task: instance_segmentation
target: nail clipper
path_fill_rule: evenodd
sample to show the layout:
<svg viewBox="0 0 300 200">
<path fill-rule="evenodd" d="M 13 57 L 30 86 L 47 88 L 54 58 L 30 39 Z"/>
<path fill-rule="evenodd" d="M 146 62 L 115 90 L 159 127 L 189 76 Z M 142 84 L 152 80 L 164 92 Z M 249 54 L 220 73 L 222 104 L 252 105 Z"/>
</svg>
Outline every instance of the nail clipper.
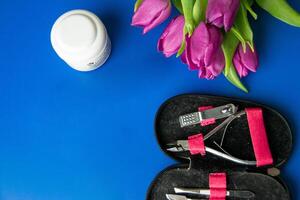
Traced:
<svg viewBox="0 0 300 200">
<path fill-rule="evenodd" d="M 237 112 L 237 107 L 232 104 L 227 105 L 218 107 L 201 112 L 198 112 L 186 115 L 180 116 L 179 120 L 182 127 L 189 126 L 200 122 L 204 119 L 214 118 L 219 119 L 229 117 L 220 124 L 204 136 L 203 140 L 206 140 L 215 134 L 224 127 L 225 127 L 222 140 L 223 141 L 227 128 L 231 122 L 235 119 L 240 117 L 246 113 L 243 111 Z M 223 152 L 218 151 L 212 148 L 205 146 L 205 151 L 212 154 L 225 159 L 239 164 L 246 165 L 257 165 L 256 161 L 243 160 L 235 157 L 226 152 L 221 146 L 222 145 L 217 145 Z M 176 142 L 167 144 L 167 151 L 174 152 L 179 152 L 190 151 L 189 144 L 189 140 L 177 140 Z"/>
</svg>

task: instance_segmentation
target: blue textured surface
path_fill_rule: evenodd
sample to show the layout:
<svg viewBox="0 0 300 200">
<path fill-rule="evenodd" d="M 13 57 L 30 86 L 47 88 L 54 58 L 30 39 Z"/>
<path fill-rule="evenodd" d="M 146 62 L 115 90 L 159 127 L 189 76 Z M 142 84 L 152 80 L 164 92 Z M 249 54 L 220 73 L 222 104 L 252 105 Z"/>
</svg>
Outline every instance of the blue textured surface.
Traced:
<svg viewBox="0 0 300 200">
<path fill-rule="evenodd" d="M 295 199 L 300 198 L 296 191 L 300 189 L 300 175 L 299 171 L 300 155 L 299 141 L 300 115 L 299 53 L 300 45 L 300 29 L 289 26 L 275 19 L 258 8 L 259 20 L 254 24 L 255 40 L 260 56 L 260 68 L 256 74 L 252 74 L 244 80 L 251 93 L 246 94 L 233 87 L 222 76 L 214 81 L 199 80 L 196 73 L 191 72 L 175 58 L 166 59 L 156 51 L 156 41 L 163 29 L 163 25 L 143 37 L 140 29 L 130 26 L 134 1 L 88 0 L 63 1 L 59 0 L 1 0 L 0 7 L 0 61 L 0 200 L 80 200 L 84 199 L 93 200 L 99 199 L 134 200 L 144 199 L 148 186 L 157 174 L 166 167 L 175 162 L 161 152 L 154 136 L 153 122 L 157 109 L 164 100 L 177 94 L 193 92 L 238 97 L 263 103 L 272 106 L 284 114 L 292 125 L 294 137 L 294 150 L 290 160 L 283 168 L 282 176 L 289 186 Z M 78 72 L 70 68 L 58 58 L 52 49 L 49 39 L 51 27 L 56 18 L 66 11 L 79 8 L 88 9 L 100 16 L 106 25 L 113 44 L 113 52 L 108 62 L 103 68 L 87 73 Z M 300 3 L 292 0 L 293 5 L 300 11 Z"/>
</svg>

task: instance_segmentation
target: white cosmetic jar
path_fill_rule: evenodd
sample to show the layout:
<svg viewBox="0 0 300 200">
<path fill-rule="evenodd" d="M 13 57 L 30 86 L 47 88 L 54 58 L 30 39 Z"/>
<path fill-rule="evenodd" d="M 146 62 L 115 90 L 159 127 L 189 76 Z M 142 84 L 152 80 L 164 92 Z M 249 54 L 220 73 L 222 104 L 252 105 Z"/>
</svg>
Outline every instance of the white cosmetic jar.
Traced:
<svg viewBox="0 0 300 200">
<path fill-rule="evenodd" d="M 58 18 L 52 28 L 51 33 L 51 42 L 54 49 L 60 58 L 64 60 L 68 65 L 75 69 L 79 71 L 90 71 L 96 69 L 104 64 L 108 58 L 110 54 L 111 50 L 111 43 L 106 29 L 104 25 L 98 17 L 94 14 L 88 11 L 84 10 L 73 10 L 64 14 Z"/>
</svg>

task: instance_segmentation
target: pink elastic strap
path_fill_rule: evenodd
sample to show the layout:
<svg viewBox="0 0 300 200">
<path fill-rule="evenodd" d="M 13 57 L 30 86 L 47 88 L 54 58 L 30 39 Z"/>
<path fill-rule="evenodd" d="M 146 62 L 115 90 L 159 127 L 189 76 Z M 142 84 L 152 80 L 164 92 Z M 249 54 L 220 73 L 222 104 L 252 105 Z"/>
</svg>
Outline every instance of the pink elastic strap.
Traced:
<svg viewBox="0 0 300 200">
<path fill-rule="evenodd" d="M 262 110 L 261 108 L 247 108 L 246 110 L 249 127 L 252 142 L 255 155 L 257 163 L 257 167 L 259 167 L 273 164 L 273 160 L 269 145 L 265 127 L 264 122 Z"/>
<path fill-rule="evenodd" d="M 227 187 L 226 177 L 226 173 L 211 173 L 209 176 L 210 197 L 210 200 L 224 200 L 226 199 Z"/>
<path fill-rule="evenodd" d="M 204 156 L 206 155 L 204 142 L 203 135 L 201 134 L 196 134 L 198 135 L 189 136 L 188 138 L 188 142 L 189 148 L 191 155 L 202 154 L 200 155 Z"/>
<path fill-rule="evenodd" d="M 201 121 L 200 125 L 202 126 L 206 126 L 216 123 L 216 119 L 214 118 L 210 118 L 212 119 L 206 119 L 202 121 Z M 201 106 L 203 107 L 199 107 L 198 110 L 199 111 L 201 112 L 206 110 L 211 109 L 214 107 L 212 106 Z"/>
</svg>

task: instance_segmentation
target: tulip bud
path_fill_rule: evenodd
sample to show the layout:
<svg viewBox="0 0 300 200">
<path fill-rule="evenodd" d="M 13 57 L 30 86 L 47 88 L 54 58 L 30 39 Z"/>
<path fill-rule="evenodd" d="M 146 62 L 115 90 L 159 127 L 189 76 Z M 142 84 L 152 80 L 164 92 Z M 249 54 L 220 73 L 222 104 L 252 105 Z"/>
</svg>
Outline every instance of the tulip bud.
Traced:
<svg viewBox="0 0 300 200">
<path fill-rule="evenodd" d="M 241 44 L 240 43 L 237 49 L 233 58 L 233 63 L 238 73 L 241 78 L 247 76 L 249 71 L 256 72 L 258 65 L 258 56 L 256 50 L 252 51 L 251 49 L 247 44 L 246 50 L 245 52 Z"/>
<path fill-rule="evenodd" d="M 209 80 L 211 80 L 218 76 L 223 71 L 225 64 L 225 60 L 224 55 L 222 50 L 220 49 L 216 55 L 213 61 L 210 66 L 200 68 L 199 73 L 199 78 L 205 78 Z"/>
<path fill-rule="evenodd" d="M 235 17 L 238 11 L 240 4 L 240 0 L 209 0 L 208 3 L 206 13 L 206 18 L 208 22 L 220 28 L 223 26 L 226 32 L 230 30 L 234 23 Z"/>
<path fill-rule="evenodd" d="M 195 30 L 191 37 L 187 37 L 186 41 L 187 45 L 185 51 L 181 57 L 182 61 L 188 65 L 190 70 L 200 70 L 199 75 L 200 78 L 204 78 L 211 79 L 219 75 L 222 71 L 224 69 L 225 61 L 223 53 L 221 49 L 221 45 L 223 40 L 223 37 L 221 32 L 217 27 L 201 22 L 199 26 Z"/>
<path fill-rule="evenodd" d="M 169 57 L 178 52 L 182 43 L 183 37 L 183 31 L 185 23 L 184 17 L 181 15 L 172 20 L 170 23 L 166 28 L 162 34 L 158 42 L 157 46 L 158 50 L 163 52 L 166 57 Z"/>
<path fill-rule="evenodd" d="M 170 0 L 144 0 L 138 8 L 133 17 L 131 25 L 134 26 L 140 26 L 144 28 L 143 32 L 144 34 L 164 21 L 170 16 L 172 6 Z"/>
</svg>

